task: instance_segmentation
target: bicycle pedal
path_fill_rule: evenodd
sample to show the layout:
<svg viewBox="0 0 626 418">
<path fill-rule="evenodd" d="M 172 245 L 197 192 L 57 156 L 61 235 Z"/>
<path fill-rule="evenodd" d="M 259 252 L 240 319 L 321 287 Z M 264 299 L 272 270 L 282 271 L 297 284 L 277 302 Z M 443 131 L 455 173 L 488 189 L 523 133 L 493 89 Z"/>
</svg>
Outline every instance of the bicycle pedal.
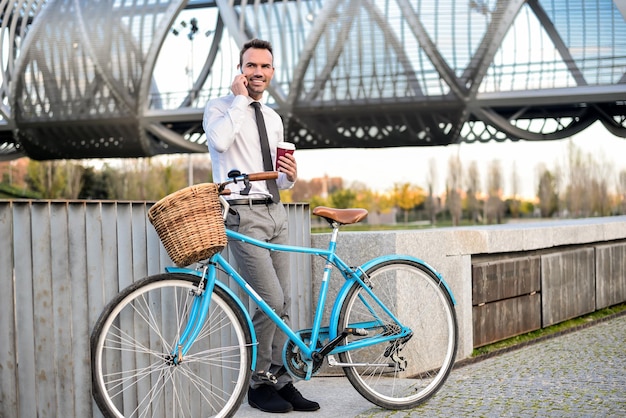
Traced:
<svg viewBox="0 0 626 418">
<path fill-rule="evenodd" d="M 276 384 L 278 380 L 276 376 L 270 372 L 268 372 L 260 371 L 253 375 L 253 380 L 260 381 L 268 382 L 274 384 Z"/>
<path fill-rule="evenodd" d="M 345 332 L 351 335 L 358 336 L 365 336 L 369 335 L 369 332 L 366 330 L 362 328 L 347 328 L 346 327 Z"/>
</svg>

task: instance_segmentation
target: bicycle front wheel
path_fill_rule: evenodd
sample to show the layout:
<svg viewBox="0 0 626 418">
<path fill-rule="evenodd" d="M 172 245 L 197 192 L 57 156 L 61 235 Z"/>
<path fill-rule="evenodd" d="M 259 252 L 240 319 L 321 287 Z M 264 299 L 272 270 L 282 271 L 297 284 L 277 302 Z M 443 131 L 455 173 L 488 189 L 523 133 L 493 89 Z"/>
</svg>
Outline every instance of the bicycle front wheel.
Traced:
<svg viewBox="0 0 626 418">
<path fill-rule="evenodd" d="M 441 280 L 426 267 L 412 260 L 390 260 L 374 265 L 366 271 L 365 281 L 373 292 L 398 320 L 402 326 L 411 328 L 409 336 L 344 352 L 339 354 L 346 376 L 357 391 L 372 403 L 387 409 L 409 409 L 423 403 L 439 390 L 447 378 L 455 360 L 457 348 L 457 321 L 453 303 Z M 350 289 L 341 309 L 339 331 L 349 327 L 366 328 L 368 336 L 348 336 L 344 344 L 379 336 L 391 336 L 400 332 L 400 326 L 375 303 L 362 287 L 355 285 Z"/>
<path fill-rule="evenodd" d="M 140 280 L 123 291 L 106 307 L 97 322 L 91 337 L 92 381 L 94 399 L 106 417 L 226 417 L 234 415 L 245 395 L 251 371 L 252 354 L 250 329 L 239 306 L 225 291 L 216 286 L 212 294 L 208 316 L 190 350 L 180 361 L 174 361 L 173 353 L 177 353 L 181 335 L 187 323 L 199 278 L 189 274 L 161 274 Z"/>
</svg>

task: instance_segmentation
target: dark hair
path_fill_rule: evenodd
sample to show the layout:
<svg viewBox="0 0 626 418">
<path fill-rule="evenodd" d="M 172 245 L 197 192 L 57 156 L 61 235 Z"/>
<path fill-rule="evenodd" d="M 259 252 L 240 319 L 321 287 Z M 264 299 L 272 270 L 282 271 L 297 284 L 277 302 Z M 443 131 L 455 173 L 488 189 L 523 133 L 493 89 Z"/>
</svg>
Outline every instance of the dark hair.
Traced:
<svg viewBox="0 0 626 418">
<path fill-rule="evenodd" d="M 264 49 L 268 50 L 273 58 L 273 51 L 272 46 L 270 42 L 258 39 L 253 39 L 244 44 L 240 52 L 240 61 L 239 65 L 242 66 L 243 64 L 243 56 L 246 51 L 251 48 L 258 49 Z"/>
</svg>

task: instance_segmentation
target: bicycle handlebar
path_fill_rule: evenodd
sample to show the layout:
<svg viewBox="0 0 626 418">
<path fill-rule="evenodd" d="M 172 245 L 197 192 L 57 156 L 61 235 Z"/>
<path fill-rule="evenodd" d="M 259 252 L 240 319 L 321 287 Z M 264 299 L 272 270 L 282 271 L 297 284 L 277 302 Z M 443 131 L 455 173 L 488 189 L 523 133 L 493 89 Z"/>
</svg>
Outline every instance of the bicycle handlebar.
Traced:
<svg viewBox="0 0 626 418">
<path fill-rule="evenodd" d="M 247 175 L 249 180 L 252 181 L 269 180 L 278 178 L 278 172 L 274 171 L 270 171 L 272 172 L 262 172 L 249 174 Z"/>
<path fill-rule="evenodd" d="M 225 188 L 227 185 L 240 182 L 244 182 L 246 184 L 251 181 L 258 181 L 269 180 L 278 178 L 278 172 L 274 171 L 264 172 L 251 173 L 249 174 L 241 173 L 237 170 L 231 170 L 228 174 L 229 180 L 218 184 L 218 191 L 220 195 L 226 195 L 230 194 L 230 190 Z"/>
</svg>

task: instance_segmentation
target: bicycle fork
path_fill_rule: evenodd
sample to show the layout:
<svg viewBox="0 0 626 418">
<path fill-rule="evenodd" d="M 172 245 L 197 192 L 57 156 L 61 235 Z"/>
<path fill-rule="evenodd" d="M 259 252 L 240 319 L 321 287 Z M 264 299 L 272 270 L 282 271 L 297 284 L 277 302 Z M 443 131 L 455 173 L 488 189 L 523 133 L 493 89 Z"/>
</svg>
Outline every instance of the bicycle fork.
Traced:
<svg viewBox="0 0 626 418">
<path fill-rule="evenodd" d="M 172 348 L 170 355 L 170 360 L 173 365 L 178 365 L 182 363 L 185 356 L 189 351 L 191 346 L 201 331 L 202 327 L 206 320 L 208 314 L 211 295 L 215 286 L 216 274 L 216 269 L 210 267 L 212 263 L 207 263 L 204 268 L 197 288 L 189 291 L 190 295 L 193 299 L 191 306 L 188 313 L 188 320 L 176 346 Z"/>
</svg>

